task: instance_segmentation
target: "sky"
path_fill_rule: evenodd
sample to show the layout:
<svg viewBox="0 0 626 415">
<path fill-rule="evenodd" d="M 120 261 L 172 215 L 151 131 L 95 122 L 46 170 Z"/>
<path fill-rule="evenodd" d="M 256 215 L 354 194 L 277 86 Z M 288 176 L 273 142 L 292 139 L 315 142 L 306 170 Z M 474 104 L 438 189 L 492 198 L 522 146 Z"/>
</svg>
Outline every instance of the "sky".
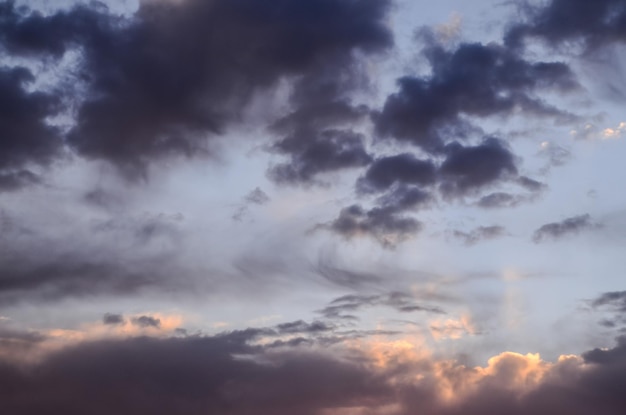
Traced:
<svg viewBox="0 0 626 415">
<path fill-rule="evenodd" d="M 626 288 L 622 282 L 626 266 L 626 193 L 622 192 L 626 149 L 626 0 L 439 0 L 112 0 L 103 2 L 0 0 L 0 410 L 1 414 L 119 414 L 322 415 L 625 414 L 626 405 Z"/>
</svg>

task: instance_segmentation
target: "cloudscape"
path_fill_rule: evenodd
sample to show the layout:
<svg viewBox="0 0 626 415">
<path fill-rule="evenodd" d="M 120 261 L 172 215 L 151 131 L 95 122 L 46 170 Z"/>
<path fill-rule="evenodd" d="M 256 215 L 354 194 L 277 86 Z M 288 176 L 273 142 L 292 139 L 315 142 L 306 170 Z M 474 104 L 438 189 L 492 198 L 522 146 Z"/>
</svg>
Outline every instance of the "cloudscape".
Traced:
<svg viewBox="0 0 626 415">
<path fill-rule="evenodd" d="M 436 2 L 401 0 L 0 0 L 0 413 L 13 415 L 56 414 L 409 415 L 538 414 L 626 414 L 626 262 L 626 194 L 622 191 L 626 150 L 626 0 L 443 0 Z"/>
</svg>

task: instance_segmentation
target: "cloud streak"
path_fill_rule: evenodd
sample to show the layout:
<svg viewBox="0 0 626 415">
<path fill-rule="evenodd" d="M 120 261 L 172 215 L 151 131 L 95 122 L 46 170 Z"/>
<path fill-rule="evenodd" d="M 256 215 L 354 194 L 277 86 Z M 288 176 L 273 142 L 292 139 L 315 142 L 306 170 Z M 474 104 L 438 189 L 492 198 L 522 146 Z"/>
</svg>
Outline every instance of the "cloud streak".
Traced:
<svg viewBox="0 0 626 415">
<path fill-rule="evenodd" d="M 597 228 L 599 225 L 593 223 L 589 214 L 585 214 L 565 219 L 563 221 L 550 223 L 543 225 L 534 232 L 533 237 L 533 241 L 536 243 L 541 243 L 548 239 L 558 239 L 570 235 L 574 235 L 586 230 Z"/>
</svg>

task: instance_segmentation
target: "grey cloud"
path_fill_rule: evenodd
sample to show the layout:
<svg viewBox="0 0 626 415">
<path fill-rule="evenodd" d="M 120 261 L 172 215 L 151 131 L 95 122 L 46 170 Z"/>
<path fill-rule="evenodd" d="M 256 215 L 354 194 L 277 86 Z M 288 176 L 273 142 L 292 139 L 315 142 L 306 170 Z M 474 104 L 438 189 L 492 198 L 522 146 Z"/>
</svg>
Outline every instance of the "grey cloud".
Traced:
<svg viewBox="0 0 626 415">
<path fill-rule="evenodd" d="M 591 2 L 583 0 L 552 0 L 548 3 L 526 8 L 527 22 L 513 25 L 507 35 L 507 44 L 514 47 L 519 47 L 525 38 L 530 36 L 542 38 L 554 45 L 581 42 L 587 51 L 612 43 L 626 41 L 626 11 L 623 0 L 600 0 Z"/>
<path fill-rule="evenodd" d="M 394 206 L 375 207 L 369 210 L 365 210 L 359 205 L 352 205 L 352 206 L 342 209 L 337 219 L 328 224 L 321 226 L 349 239 L 362 236 L 371 236 L 385 247 L 392 248 L 398 243 L 410 238 L 422 229 L 422 223 L 412 217 L 402 216 Z"/>
<path fill-rule="evenodd" d="M 257 187 L 246 195 L 243 202 L 241 203 L 232 216 L 232 219 L 236 221 L 241 221 L 246 215 L 249 211 L 251 205 L 263 205 L 269 202 L 270 198 L 261 188 Z"/>
<path fill-rule="evenodd" d="M 326 259 L 321 259 L 314 268 L 317 273 L 327 280 L 341 286 L 353 288 L 359 288 L 366 285 L 380 282 L 382 278 L 374 273 L 364 272 L 360 272 L 336 266 Z"/>
<path fill-rule="evenodd" d="M 538 181 L 525 176 L 520 176 L 517 180 L 518 184 L 523 187 L 527 190 L 531 192 L 539 192 L 546 188 L 545 184 Z"/>
<path fill-rule="evenodd" d="M 23 218 L 10 216 L 0 239 L 0 306 L 23 302 L 51 301 L 68 298 L 114 295 L 126 296 L 145 290 L 175 290 L 192 283 L 186 269 L 179 267 L 177 260 L 178 244 L 150 243 L 155 236 L 147 237 L 143 221 L 124 223 L 117 227 L 99 230 L 76 223 L 76 227 L 60 234 L 46 235 L 45 230 L 25 229 L 21 225 Z M 156 239 L 162 243 L 166 240 Z M 110 224 L 106 221 L 99 223 Z M 177 274 L 177 278 L 170 277 Z"/>
<path fill-rule="evenodd" d="M 124 323 L 125 320 L 123 315 L 119 314 L 106 313 L 103 317 L 103 324 L 108 325 L 116 325 Z"/>
<path fill-rule="evenodd" d="M 276 327 L 279 333 L 283 334 L 306 333 L 316 334 L 325 332 L 329 331 L 334 328 L 323 322 L 317 321 L 310 323 L 305 322 L 300 320 L 294 322 L 284 323 L 277 325 Z"/>
<path fill-rule="evenodd" d="M 6 305 L 24 301 L 50 301 L 70 297 L 81 297 L 99 295 L 129 295 L 145 289 L 167 289 L 177 287 L 177 281 L 168 280 L 170 274 L 169 259 L 163 257 L 141 260 L 118 257 L 114 258 L 77 258 L 81 254 L 71 255 L 62 254 L 57 257 L 43 258 L 35 262 L 19 258 L 4 260 L 0 270 L 0 305 Z M 125 264 L 117 264 L 118 260 Z"/>
<path fill-rule="evenodd" d="M 432 199 L 430 194 L 415 186 L 400 185 L 395 187 L 391 191 L 377 199 L 377 204 L 394 212 L 400 212 L 416 210 L 427 205 Z"/>
<path fill-rule="evenodd" d="M 547 415 L 557 413 L 584 415 L 598 411 L 605 415 L 621 415 L 626 407 L 621 387 L 626 380 L 626 338 L 620 338 L 615 348 L 590 350 L 582 355 L 583 361 L 565 359 L 554 364 L 539 379 L 530 376 L 531 384 L 519 385 L 529 367 L 526 358 L 520 355 L 504 354 L 491 361 L 491 370 L 475 381 L 478 371 L 457 361 L 446 361 L 444 367 L 431 357 L 418 360 L 392 359 L 383 367 L 371 356 L 352 350 L 343 358 L 316 351 L 301 339 L 264 346 L 250 344 L 258 330 L 251 329 L 211 337 L 203 336 L 157 339 L 147 337 L 89 342 L 57 351 L 29 367 L 4 359 L 0 365 L 0 382 L 3 386 L 0 410 L 6 413 L 25 415 L 39 414 L 44 407 L 48 412 L 72 414 L 102 412 L 112 412 L 122 415 L 141 413 L 177 415 L 214 413 L 240 415 L 256 412 L 277 415 L 298 414 L 315 415 L 352 408 L 382 415 L 392 404 L 397 415 L 420 413 L 428 415 L 473 415 L 494 413 Z M 447 385 L 456 398 L 453 404 L 441 397 L 442 384 Z M 462 392 L 465 382 L 473 382 L 471 390 Z M 327 345 L 331 347 L 338 342 L 329 337 Z"/>
<path fill-rule="evenodd" d="M 50 15 L 42 15 L 6 1 L 0 8 L 0 44 L 10 55 L 37 58 L 46 56 L 58 58 L 68 51 L 80 51 L 81 59 L 71 73 L 79 75 L 72 83 L 84 85 L 84 99 L 77 99 L 70 87 L 65 92 L 72 101 L 78 101 L 77 122 L 66 137 L 71 148 L 84 157 L 111 161 L 130 177 L 143 177 L 151 160 L 174 154 L 188 156 L 208 153 L 208 137 L 224 132 L 230 123 L 239 120 L 242 110 L 254 94 L 275 85 L 280 79 L 302 79 L 308 85 L 319 84 L 344 70 L 350 73 L 353 51 L 369 53 L 383 50 L 393 43 L 384 21 L 390 3 L 382 0 L 331 1 L 314 0 L 305 4 L 288 0 L 266 3 L 255 1 L 190 0 L 181 2 L 141 2 L 137 13 L 131 17 L 113 16 L 103 5 L 81 5 Z M 320 131 L 312 134 L 320 140 L 316 145 L 336 149 L 339 144 Z M 35 121 L 44 111 L 44 103 L 38 95 L 39 101 L 27 103 Z M 310 152 L 320 151 L 315 148 L 296 153 L 300 165 Z M 298 85 L 293 99 L 307 94 L 298 94 Z M 350 146 L 355 141 L 344 134 Z M 338 91 L 333 97 L 342 97 Z"/>
<path fill-rule="evenodd" d="M 608 292 L 604 293 L 595 299 L 591 302 L 592 306 L 596 308 L 601 307 L 607 307 L 614 310 L 622 312 L 626 312 L 626 291 L 616 291 L 614 292 Z"/>
<path fill-rule="evenodd" d="M 598 227 L 598 225 L 592 222 L 590 214 L 585 214 L 565 219 L 560 222 L 549 223 L 542 226 L 533 233 L 533 240 L 536 244 L 550 238 L 555 239 L 569 235 L 578 233 L 584 230 L 592 229 Z"/>
<path fill-rule="evenodd" d="M 477 203 L 478 206 L 484 208 L 502 208 L 504 207 L 509 208 L 517 206 L 522 200 L 521 196 L 517 195 L 513 195 L 508 193 L 502 192 L 495 192 L 482 197 Z"/>
<path fill-rule="evenodd" d="M 0 66 L 0 143 L 2 150 L 0 157 L 0 191 L 17 189 L 29 184 L 38 183 L 41 179 L 29 169 L 34 166 L 46 167 L 61 154 L 62 145 L 60 133 L 57 128 L 48 125 L 46 118 L 58 112 L 59 100 L 52 94 L 37 91 L 29 92 L 26 86 L 36 79 L 29 70 L 21 67 L 10 68 L 5 66 Z"/>
<path fill-rule="evenodd" d="M 119 217 L 102 221 L 94 221 L 92 228 L 94 232 L 116 234 L 126 237 L 128 239 L 133 239 L 139 244 L 145 246 L 156 239 L 175 241 L 180 235 L 179 225 L 184 219 L 183 215 L 179 213 L 173 214 L 148 214 L 146 213 L 138 217 Z"/>
<path fill-rule="evenodd" d="M 263 190 L 258 187 L 253 190 L 245 197 L 245 201 L 252 204 L 262 205 L 270 201 L 269 197 Z"/>
<path fill-rule="evenodd" d="M 546 188 L 543 184 L 531 178 L 519 175 L 517 164 L 518 159 L 503 140 L 488 136 L 478 145 L 467 144 L 470 138 L 484 135 L 483 131 L 475 125 L 473 120 L 493 116 L 506 116 L 521 112 L 527 115 L 547 117 L 559 122 L 577 118 L 546 103 L 536 94 L 546 89 L 568 92 L 578 88 L 578 83 L 568 65 L 558 62 L 529 62 L 515 51 L 498 44 L 464 43 L 449 50 L 437 43 L 431 33 L 424 29 L 422 36 L 426 43 L 424 54 L 431 67 L 431 74 L 423 77 L 403 77 L 398 80 L 399 90 L 388 97 L 382 109 L 372 115 L 376 133 L 383 139 L 391 138 L 417 145 L 428 157 L 422 160 L 409 153 L 375 159 L 366 172 L 357 182 L 357 192 L 362 194 L 385 191 L 395 186 L 408 184 L 426 186 L 438 184 L 438 190 L 445 199 L 475 195 L 484 190 L 505 182 L 514 182 L 531 192 L 536 193 Z M 491 207 L 514 206 L 533 197 L 518 197 L 499 192 L 480 201 L 478 206 Z M 343 219 L 348 218 L 349 211 L 343 210 Z M 379 205 L 376 209 L 384 209 L 385 205 Z"/>
<path fill-rule="evenodd" d="M 406 212 L 414 211 L 427 206 L 432 200 L 432 196 L 418 187 L 401 184 L 393 187 L 388 193 L 383 195 L 376 200 L 376 206 L 368 210 L 363 209 L 360 205 L 353 205 L 341 210 L 338 218 L 328 224 L 318 226 L 332 231 L 349 239 L 354 237 L 367 236 L 372 237 L 385 247 L 392 248 L 398 243 L 412 237 L 422 229 L 423 225 L 416 219 L 405 215 Z"/>
<path fill-rule="evenodd" d="M 284 154 L 288 154 L 292 157 L 288 163 L 279 164 L 271 168 L 268 176 L 278 183 L 313 183 L 318 173 L 331 172 L 347 168 L 362 167 L 370 163 L 371 157 L 364 148 L 364 136 L 353 131 L 328 129 L 321 131 L 298 131 L 296 135 L 287 137 L 275 145 L 274 149 Z"/>
<path fill-rule="evenodd" d="M 376 159 L 368 169 L 363 177 L 358 180 L 357 187 L 361 193 L 365 193 L 383 191 L 388 189 L 397 183 L 402 184 L 417 185 L 426 186 L 434 184 L 436 177 L 436 167 L 431 160 L 423 160 L 417 159 L 412 153 L 404 153 L 396 155 L 384 157 Z"/>
<path fill-rule="evenodd" d="M 442 177 L 441 189 L 444 195 L 451 196 L 463 195 L 496 183 L 500 180 L 506 180 L 517 176 L 517 170 L 514 156 L 502 141 L 494 138 L 488 138 L 479 145 L 475 146 L 463 146 L 457 142 L 448 146 L 446 150 L 448 156 L 442 164 L 440 170 Z"/>
<path fill-rule="evenodd" d="M 181 248 L 185 240 L 181 233 L 180 224 L 182 214 L 144 214 L 137 217 L 118 215 L 113 219 L 86 220 L 62 215 L 52 217 L 63 218 L 61 224 L 41 221 L 39 227 L 26 228 L 24 224 L 30 224 L 28 215 L 17 215 L 6 213 L 4 217 L 0 217 L 0 258 L 0 307 L 16 303 L 57 301 L 61 299 L 118 295 L 128 296 L 143 292 L 173 291 L 197 285 L 189 267 L 181 264 L 180 257 Z M 50 212 L 45 207 L 37 210 L 37 214 L 44 215 Z"/>
<path fill-rule="evenodd" d="M 384 294 L 362 295 L 356 294 L 345 295 L 334 300 L 327 306 L 319 311 L 320 314 L 329 319 L 354 319 L 358 318 L 353 314 L 363 309 L 376 306 L 384 306 L 392 308 L 399 312 L 407 313 L 419 311 L 441 314 L 445 312 L 438 307 L 431 306 L 418 303 L 412 295 L 398 291 L 395 291 Z"/>
<path fill-rule="evenodd" d="M 363 365 L 346 362 L 318 353 L 282 353 L 264 354 L 262 349 L 247 344 L 245 338 L 229 334 L 224 336 L 175 338 L 162 340 L 142 338 L 119 341 L 106 341 L 82 345 L 53 355 L 31 372 L 24 372 L 8 364 L 0 365 L 0 381 L 4 386 L 0 408 L 3 412 L 26 415 L 40 413 L 42 407 L 51 412 L 68 413 L 91 413 L 95 411 L 115 412 L 121 415 L 143 413 L 176 415 L 209 413 L 240 414 L 259 412 L 277 415 L 296 413 L 306 415 L 319 414 L 323 409 L 343 406 L 348 402 L 372 402 L 387 401 L 389 389 L 382 378 L 368 371 Z M 19 391 L 28 393 L 29 399 L 21 399 Z M 256 359 L 269 359 L 272 364 L 259 363 Z M 246 354 L 253 359 L 236 358 Z"/>
<path fill-rule="evenodd" d="M 366 119 L 369 110 L 366 105 L 354 103 L 351 94 L 357 90 L 363 90 L 370 83 L 367 73 L 353 55 L 333 56 L 296 81 L 290 99 L 290 103 L 294 110 L 276 120 L 269 128 L 275 133 L 282 135 L 268 150 L 286 156 L 288 160 L 269 169 L 268 176 L 277 182 L 291 184 L 321 184 L 316 175 L 345 169 L 367 166 L 372 160 L 366 149 L 365 137 L 354 128 Z"/>
<path fill-rule="evenodd" d="M 28 349 L 36 346 L 45 340 L 47 336 L 37 331 L 31 330 L 21 330 L 8 327 L 4 327 L 0 324 L 0 355 L 7 353 L 18 352 L 21 350 Z"/>
<path fill-rule="evenodd" d="M 98 187 L 94 189 L 87 192 L 82 196 L 82 200 L 88 204 L 107 210 L 114 210 L 118 208 L 124 204 L 123 199 L 114 193 L 105 189 Z"/>
<path fill-rule="evenodd" d="M 23 169 L 19 169 L 21 170 L 7 171 L 0 174 L 0 191 L 6 190 L 7 191 L 11 191 L 23 188 L 28 186 L 42 183 L 42 178 L 30 171 Z"/>
<path fill-rule="evenodd" d="M 539 154 L 541 156 L 548 159 L 548 166 L 544 170 L 548 171 L 550 167 L 557 167 L 565 165 L 572 157 L 571 151 L 559 145 L 556 145 L 551 143 L 547 143 L 542 149 Z"/>
<path fill-rule="evenodd" d="M 470 246 L 474 245 L 482 241 L 494 239 L 502 236 L 506 234 L 506 229 L 501 226 L 495 225 L 493 226 L 481 226 L 470 231 L 466 232 L 455 230 L 452 233 L 453 236 L 463 242 L 465 245 Z"/>
<path fill-rule="evenodd" d="M 398 81 L 399 91 L 389 96 L 382 110 L 373 116 L 377 132 L 383 136 L 390 136 L 398 140 L 410 142 L 429 152 L 441 152 L 449 140 L 468 137 L 478 131 L 463 115 L 481 118 L 496 115 L 509 115 L 519 110 L 534 116 L 544 116 L 568 120 L 571 116 L 548 105 L 533 94 L 548 87 L 566 92 L 578 87 L 572 72 L 566 64 L 555 62 L 528 62 L 506 47 L 495 44 L 462 44 L 454 50 L 450 51 L 430 41 L 425 53 L 432 69 L 432 75 L 424 78 L 404 77 Z"/>
<path fill-rule="evenodd" d="M 132 323 L 137 326 L 144 328 L 158 328 L 162 325 L 160 319 L 149 316 L 141 315 L 143 316 L 136 317 L 132 319 Z"/>
<path fill-rule="evenodd" d="M 599 321 L 599 324 L 604 327 L 610 329 L 618 329 L 626 333 L 626 291 L 615 291 L 613 292 L 607 292 L 602 294 L 589 302 L 591 306 L 594 310 L 606 313 L 604 318 Z"/>
</svg>

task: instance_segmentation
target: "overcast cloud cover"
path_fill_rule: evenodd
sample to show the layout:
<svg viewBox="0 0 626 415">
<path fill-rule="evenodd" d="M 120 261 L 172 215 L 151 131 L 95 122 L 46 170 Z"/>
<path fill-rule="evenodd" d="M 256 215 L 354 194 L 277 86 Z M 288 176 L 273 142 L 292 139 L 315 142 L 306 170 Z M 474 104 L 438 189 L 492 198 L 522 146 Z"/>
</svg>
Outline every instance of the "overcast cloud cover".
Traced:
<svg viewBox="0 0 626 415">
<path fill-rule="evenodd" d="M 626 152 L 626 0 L 465 1 L 353 0 L 123 0 L 54 2 L 0 0 L 0 412 L 10 414 L 290 414 L 317 415 L 626 414 L 626 296 L 623 283 L 626 236 L 626 197 L 621 190 Z"/>
</svg>

